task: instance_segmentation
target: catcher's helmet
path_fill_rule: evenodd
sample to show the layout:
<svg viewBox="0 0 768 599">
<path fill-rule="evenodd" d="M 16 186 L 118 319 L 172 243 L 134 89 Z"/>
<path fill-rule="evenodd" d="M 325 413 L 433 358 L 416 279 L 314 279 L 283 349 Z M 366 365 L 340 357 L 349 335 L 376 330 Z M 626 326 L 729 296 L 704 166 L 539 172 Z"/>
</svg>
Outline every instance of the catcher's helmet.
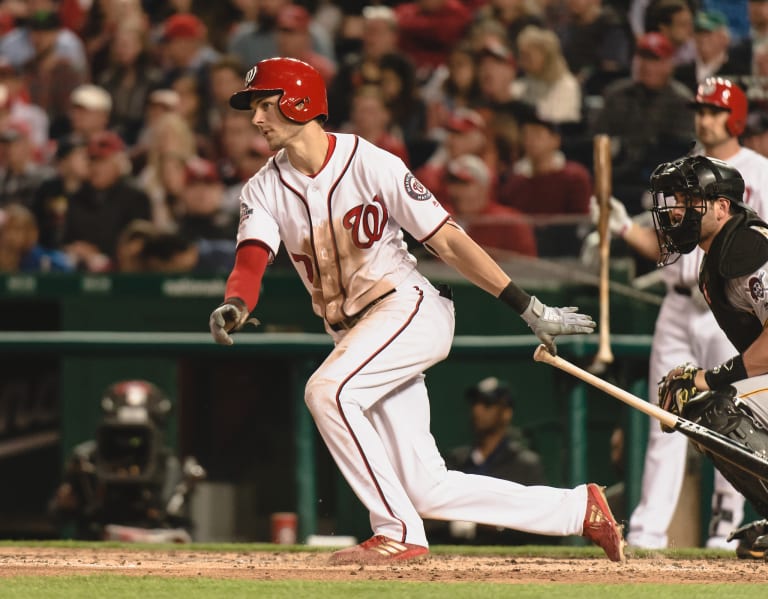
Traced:
<svg viewBox="0 0 768 599">
<path fill-rule="evenodd" d="M 234 109 L 249 110 L 251 101 L 256 97 L 280 93 L 281 97 L 278 103 L 281 113 L 290 120 L 299 123 L 306 123 L 318 117 L 327 118 L 328 110 L 326 87 L 321 75 L 314 67 L 302 61 L 292 58 L 279 57 L 262 60 L 246 73 L 244 89 L 233 94 L 230 98 L 230 104 Z"/>
<path fill-rule="evenodd" d="M 115 423 L 140 423 L 161 426 L 165 424 L 172 407 L 171 402 L 157 386 L 145 380 L 125 380 L 110 385 L 102 395 L 101 407 L 104 420 Z"/>
<path fill-rule="evenodd" d="M 735 137 L 741 135 L 745 128 L 748 112 L 748 101 L 746 95 L 739 86 L 727 79 L 719 77 L 707 77 L 698 87 L 695 99 L 690 105 L 695 106 L 706 106 L 727 111 L 731 114 L 726 122 L 726 128 L 729 134 Z"/>
<path fill-rule="evenodd" d="M 659 239 L 661 254 L 660 266 L 675 261 L 669 259 L 675 254 L 691 253 L 699 242 L 701 230 L 701 219 L 707 209 L 706 201 L 723 197 L 731 200 L 731 205 L 746 209 L 743 199 L 745 183 L 739 171 L 723 161 L 702 156 L 690 156 L 659 165 L 651 175 L 650 183 L 653 200 L 652 214 Z M 678 211 L 685 207 L 684 217 L 679 220 L 673 217 L 673 211 Z"/>
</svg>

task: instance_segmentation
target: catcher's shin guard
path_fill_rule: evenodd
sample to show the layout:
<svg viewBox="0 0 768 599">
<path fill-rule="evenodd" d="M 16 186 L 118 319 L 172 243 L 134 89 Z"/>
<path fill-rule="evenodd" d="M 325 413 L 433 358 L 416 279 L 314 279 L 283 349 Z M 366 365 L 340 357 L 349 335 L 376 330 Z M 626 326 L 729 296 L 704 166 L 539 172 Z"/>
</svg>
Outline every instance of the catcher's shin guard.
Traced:
<svg viewBox="0 0 768 599">
<path fill-rule="evenodd" d="M 745 446 L 768 456 L 768 432 L 754 418 L 750 409 L 736 397 L 736 390 L 731 387 L 727 390 L 704 393 L 687 403 L 683 412 L 683 417 L 724 435 Z M 760 516 L 768 519 L 768 483 L 709 452 L 704 452 L 728 481 L 750 501 Z"/>
</svg>

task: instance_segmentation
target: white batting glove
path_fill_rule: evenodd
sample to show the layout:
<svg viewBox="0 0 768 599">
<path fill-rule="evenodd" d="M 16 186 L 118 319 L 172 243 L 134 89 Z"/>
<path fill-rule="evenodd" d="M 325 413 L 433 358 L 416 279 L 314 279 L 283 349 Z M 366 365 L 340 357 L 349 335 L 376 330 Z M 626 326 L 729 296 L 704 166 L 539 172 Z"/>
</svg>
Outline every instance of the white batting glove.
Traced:
<svg viewBox="0 0 768 599">
<path fill-rule="evenodd" d="M 248 321 L 258 326 L 259 322 L 256 318 L 248 320 L 249 313 L 247 307 L 244 302 L 238 298 L 229 298 L 211 313 L 209 320 L 209 328 L 214 339 L 218 344 L 227 345 L 232 345 L 234 342 L 229 333 L 240 330 Z"/>
<path fill-rule="evenodd" d="M 609 212 L 608 227 L 611 235 L 623 238 L 627 231 L 633 225 L 633 220 L 628 214 L 624 204 L 612 195 L 609 200 Z M 590 197 L 590 214 L 593 224 L 597 225 L 600 217 L 600 208 L 595 196 Z"/>
<path fill-rule="evenodd" d="M 594 331 L 596 324 L 590 316 L 578 313 L 578 307 L 549 307 L 544 304 L 533 295 L 529 304 L 521 316 L 524 320 L 552 355 L 556 355 L 555 336 L 563 334 L 588 334 Z"/>
</svg>

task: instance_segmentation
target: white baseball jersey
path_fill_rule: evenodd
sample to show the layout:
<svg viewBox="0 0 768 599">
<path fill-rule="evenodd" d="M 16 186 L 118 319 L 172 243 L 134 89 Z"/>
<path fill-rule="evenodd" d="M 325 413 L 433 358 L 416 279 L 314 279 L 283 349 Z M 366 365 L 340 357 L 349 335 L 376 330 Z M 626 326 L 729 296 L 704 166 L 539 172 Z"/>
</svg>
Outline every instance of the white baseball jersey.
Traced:
<svg viewBox="0 0 768 599">
<path fill-rule="evenodd" d="M 396 157 L 353 135 L 335 134 L 336 145 L 322 170 L 312 178 L 295 170 L 282 150 L 243 187 L 238 243 L 257 239 L 276 254 L 282 241 L 312 298 L 314 311 L 332 324 L 356 314 L 388 291 L 396 290 L 368 309 L 352 327 L 328 328 L 336 345 L 306 384 L 305 400 L 325 444 L 355 494 L 368 509 L 373 531 L 396 541 L 428 546 L 423 517 L 448 520 L 464 520 L 543 534 L 582 534 L 587 502 L 586 485 L 567 490 L 541 486 L 528 487 L 500 479 L 448 471 L 430 431 L 430 406 L 423 372 L 449 355 L 455 326 L 453 302 L 439 293 L 419 272 L 403 240 L 402 227 L 419 241 L 429 238 L 450 216 Z"/>
<path fill-rule="evenodd" d="M 244 186 L 241 197 L 241 216 L 237 241 L 260 240 L 276 255 L 282 241 L 312 299 L 314 313 L 333 324 L 357 313 L 371 302 L 397 286 L 416 267 L 416 260 L 408 251 L 401 228 L 420 242 L 432 235 L 449 217 L 448 213 L 408 170 L 400 159 L 357 136 L 348 134 L 333 134 L 337 142 L 332 156 L 317 176 L 311 177 L 296 170 L 290 163 L 284 150 L 280 151 Z"/>
</svg>

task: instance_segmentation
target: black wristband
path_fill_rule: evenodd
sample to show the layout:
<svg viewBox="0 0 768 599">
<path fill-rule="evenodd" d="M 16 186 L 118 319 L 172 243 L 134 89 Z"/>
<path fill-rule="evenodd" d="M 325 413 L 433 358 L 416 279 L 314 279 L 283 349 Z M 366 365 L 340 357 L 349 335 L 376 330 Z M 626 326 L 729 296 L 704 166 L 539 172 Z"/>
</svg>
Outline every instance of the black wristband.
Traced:
<svg viewBox="0 0 768 599">
<path fill-rule="evenodd" d="M 512 307 L 518 314 L 522 314 L 528 306 L 532 297 L 513 282 L 511 281 L 502 291 L 498 297 L 498 299 Z"/>
<path fill-rule="evenodd" d="M 748 378 L 742 355 L 738 354 L 717 367 L 705 371 L 705 380 L 710 389 L 718 389 L 729 385 L 737 381 Z"/>
</svg>

